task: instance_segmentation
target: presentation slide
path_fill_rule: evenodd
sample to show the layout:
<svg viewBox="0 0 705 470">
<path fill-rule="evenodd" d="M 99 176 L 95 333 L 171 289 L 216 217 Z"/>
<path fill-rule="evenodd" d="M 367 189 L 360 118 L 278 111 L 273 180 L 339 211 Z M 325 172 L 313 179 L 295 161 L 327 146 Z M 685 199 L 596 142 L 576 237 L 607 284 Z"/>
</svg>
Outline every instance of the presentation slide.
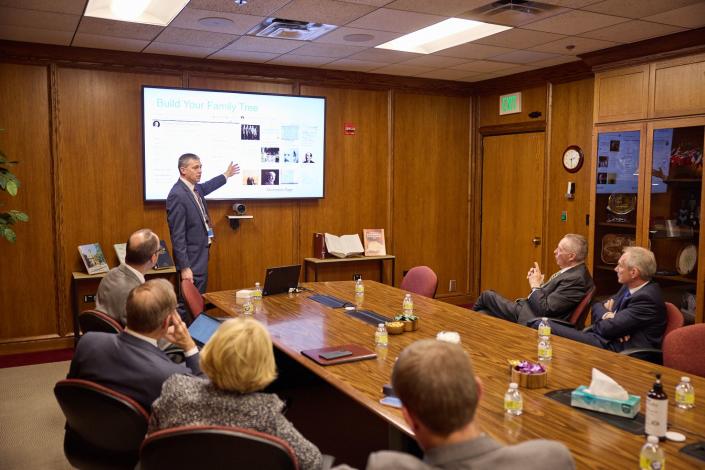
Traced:
<svg viewBox="0 0 705 470">
<path fill-rule="evenodd" d="M 638 193 L 638 180 L 640 131 L 627 131 L 623 132 L 615 132 L 599 133 L 597 155 L 598 160 L 596 193 L 600 194 L 623 193 Z"/>
<path fill-rule="evenodd" d="M 179 177 L 178 159 L 182 154 L 191 153 L 198 155 L 203 165 L 202 182 L 223 173 L 231 161 L 239 165 L 240 173 L 228 179 L 227 184 L 207 196 L 207 199 L 234 200 L 257 199 L 322 198 L 324 194 L 325 98 L 148 87 L 143 87 L 143 125 L 144 187 L 146 201 L 165 200 L 171 188 Z"/>
</svg>

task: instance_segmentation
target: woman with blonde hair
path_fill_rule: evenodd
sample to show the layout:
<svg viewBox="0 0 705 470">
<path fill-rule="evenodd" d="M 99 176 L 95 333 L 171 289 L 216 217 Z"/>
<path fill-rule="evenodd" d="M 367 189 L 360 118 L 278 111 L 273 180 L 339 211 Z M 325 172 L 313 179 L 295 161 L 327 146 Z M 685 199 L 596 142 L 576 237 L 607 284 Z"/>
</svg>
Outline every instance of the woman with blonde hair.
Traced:
<svg viewBox="0 0 705 470">
<path fill-rule="evenodd" d="M 260 392 L 276 378 L 276 368 L 270 336 L 266 328 L 254 319 L 238 318 L 224 322 L 218 329 L 200 353 L 200 367 L 210 380 L 178 374 L 172 376 L 163 383 L 161 396 L 153 403 L 149 432 L 172 427 L 190 425 L 206 425 L 233 426 L 251 429 L 276 436 L 288 442 L 295 452 L 301 469 L 317 469 L 322 467 L 322 456 L 318 448 L 303 437 L 283 415 L 283 402 L 274 394 Z"/>
</svg>

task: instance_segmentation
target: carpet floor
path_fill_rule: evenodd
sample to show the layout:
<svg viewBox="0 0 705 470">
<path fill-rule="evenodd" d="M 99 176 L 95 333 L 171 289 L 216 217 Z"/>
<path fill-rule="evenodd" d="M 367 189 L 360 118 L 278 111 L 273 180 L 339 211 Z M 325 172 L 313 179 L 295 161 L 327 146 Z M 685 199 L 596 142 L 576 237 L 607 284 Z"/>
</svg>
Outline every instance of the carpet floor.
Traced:
<svg viewBox="0 0 705 470">
<path fill-rule="evenodd" d="M 70 362 L 67 361 L 0 369 L 0 470 L 31 469 L 72 469 L 63 453 L 64 417 L 53 395 L 53 388 L 56 382 L 66 377 Z"/>
</svg>

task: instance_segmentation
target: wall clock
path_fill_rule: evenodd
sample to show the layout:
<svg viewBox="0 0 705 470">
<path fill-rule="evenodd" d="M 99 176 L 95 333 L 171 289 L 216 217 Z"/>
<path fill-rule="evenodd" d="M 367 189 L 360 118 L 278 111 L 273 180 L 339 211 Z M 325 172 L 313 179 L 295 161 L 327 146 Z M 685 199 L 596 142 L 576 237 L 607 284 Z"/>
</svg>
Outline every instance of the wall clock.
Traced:
<svg viewBox="0 0 705 470">
<path fill-rule="evenodd" d="M 565 149 L 562 158 L 562 162 L 564 167 L 567 172 L 573 173 L 577 172 L 582 167 L 584 160 L 584 155 L 582 150 L 579 146 L 571 145 Z"/>
</svg>

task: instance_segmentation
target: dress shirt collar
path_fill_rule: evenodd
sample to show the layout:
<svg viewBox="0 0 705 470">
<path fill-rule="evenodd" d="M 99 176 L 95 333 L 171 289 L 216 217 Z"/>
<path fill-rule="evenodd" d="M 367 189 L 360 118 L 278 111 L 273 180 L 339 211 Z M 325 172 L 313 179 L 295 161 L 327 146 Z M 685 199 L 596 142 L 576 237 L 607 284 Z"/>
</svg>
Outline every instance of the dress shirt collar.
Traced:
<svg viewBox="0 0 705 470">
<path fill-rule="evenodd" d="M 434 448 L 427 451 L 424 457 L 424 462 L 435 467 L 446 467 L 450 463 L 454 462 L 465 461 L 501 448 L 500 444 L 483 434 L 480 436 L 471 440 Z"/>
<path fill-rule="evenodd" d="M 195 185 L 190 182 L 182 177 L 180 177 L 180 180 L 188 187 L 191 192 L 195 192 Z"/>
<path fill-rule="evenodd" d="M 641 289 L 649 283 L 648 281 L 634 288 L 630 288 L 629 291 L 630 295 L 634 295 L 637 291 Z"/>
<path fill-rule="evenodd" d="M 143 274 L 142 273 L 131 266 L 125 262 L 124 266 L 132 272 L 139 280 L 141 284 L 145 283 L 145 278 Z"/>
<path fill-rule="evenodd" d="M 125 333 L 130 335 L 134 337 L 149 343 L 153 345 L 154 347 L 159 348 L 157 340 L 153 338 L 143 335 L 132 330 L 127 327 L 124 330 Z"/>
<path fill-rule="evenodd" d="M 569 270 L 577 267 L 585 263 L 583 261 L 572 266 L 561 269 L 559 272 L 561 274 Z"/>
</svg>

